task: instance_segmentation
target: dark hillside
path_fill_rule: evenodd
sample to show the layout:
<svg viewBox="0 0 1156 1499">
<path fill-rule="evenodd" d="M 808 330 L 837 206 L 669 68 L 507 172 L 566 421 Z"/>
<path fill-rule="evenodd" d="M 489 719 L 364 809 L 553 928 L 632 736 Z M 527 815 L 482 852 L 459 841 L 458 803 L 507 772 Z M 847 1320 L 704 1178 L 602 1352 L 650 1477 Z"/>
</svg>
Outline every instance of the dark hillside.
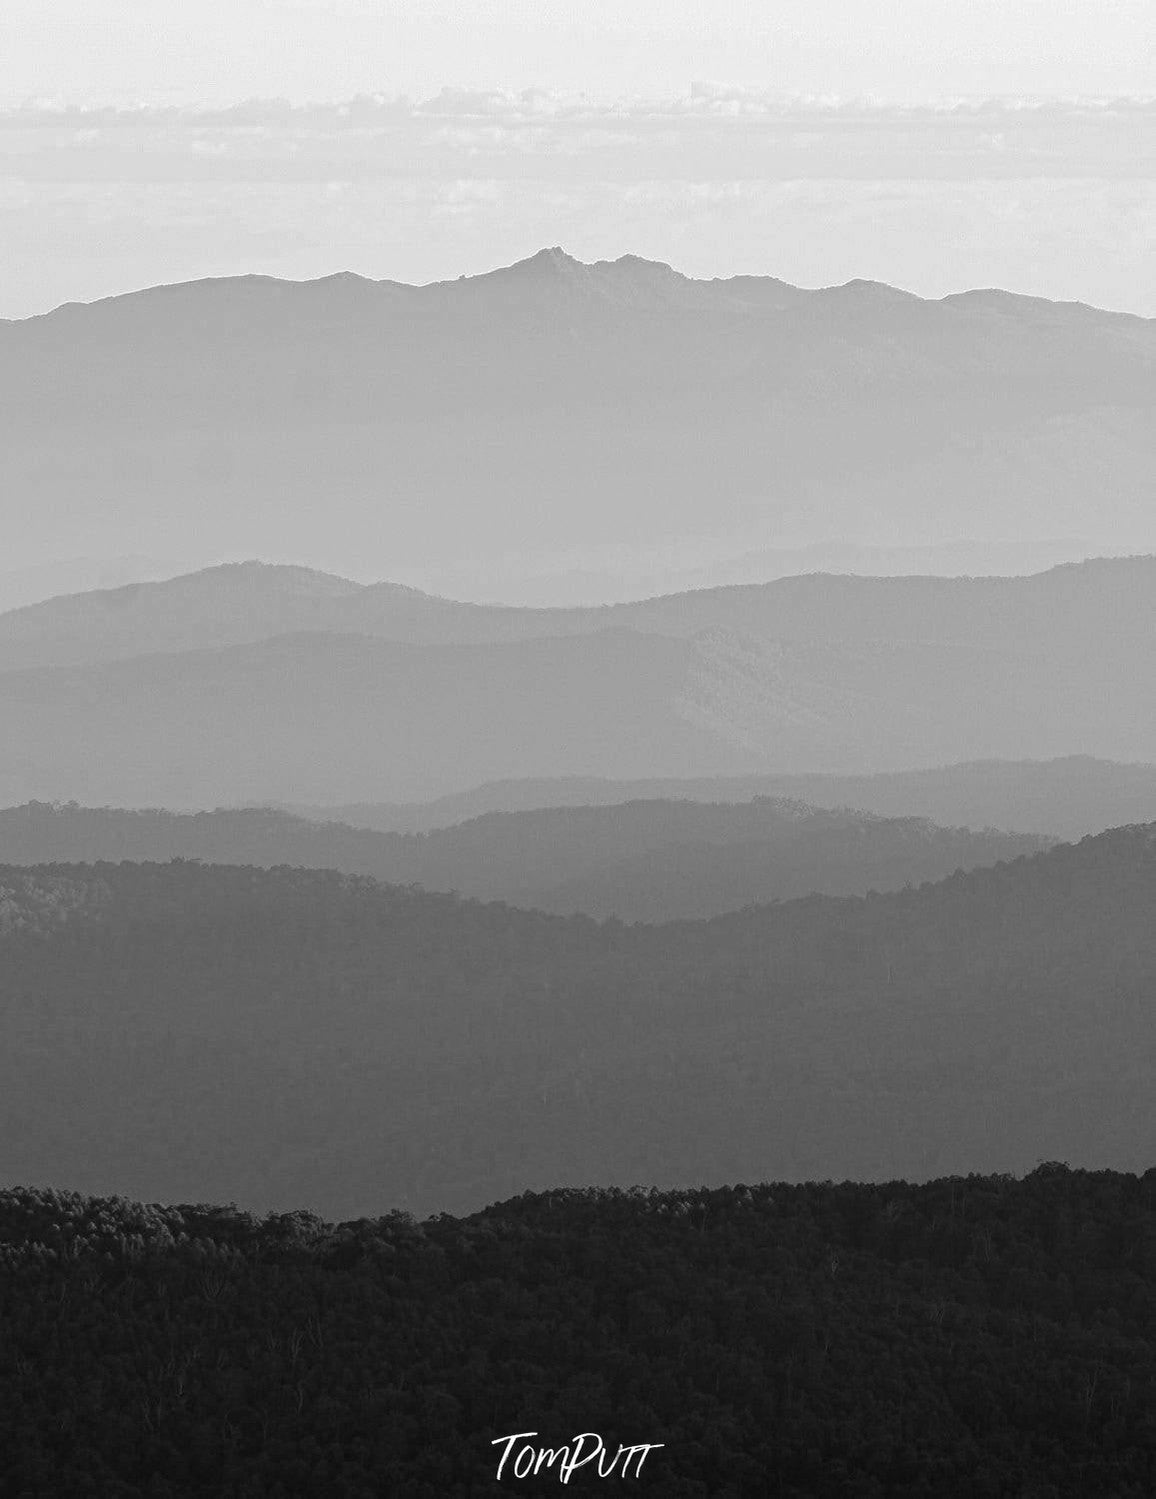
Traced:
<svg viewBox="0 0 1156 1499">
<path fill-rule="evenodd" d="M 512 1192 L 574 1181 L 681 1183 L 765 1179 L 924 1177 L 963 1169 L 1025 1169 L 1041 1158 L 1138 1170 L 1156 1156 L 1150 999 L 1156 987 L 1156 827 L 1129 828 L 911 890 L 862 898 L 811 897 L 697 922 L 631 927 L 485 905 L 332 873 L 171 863 L 0 869 L 1 898 L 21 916 L 64 880 L 94 892 L 51 923 L 10 924 L 0 969 L 0 1116 L 10 1177 L 148 1197 L 229 1200 L 350 1215 L 382 1200 L 419 1211 L 471 1209 Z"/>
</svg>

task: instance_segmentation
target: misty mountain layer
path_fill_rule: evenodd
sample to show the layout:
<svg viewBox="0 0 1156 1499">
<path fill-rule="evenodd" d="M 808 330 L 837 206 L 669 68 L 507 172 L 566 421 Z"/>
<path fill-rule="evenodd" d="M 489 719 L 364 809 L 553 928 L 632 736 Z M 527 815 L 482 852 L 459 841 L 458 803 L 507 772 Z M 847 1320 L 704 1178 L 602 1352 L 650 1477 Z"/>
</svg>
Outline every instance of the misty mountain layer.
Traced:
<svg viewBox="0 0 1156 1499">
<path fill-rule="evenodd" d="M 939 879 L 957 870 L 1038 852 L 1049 840 L 1033 835 L 938 828 L 920 819 L 883 819 L 860 813 L 818 811 L 797 803 L 765 798 L 734 806 L 648 800 L 610 808 L 567 808 L 484 816 L 450 829 L 423 835 L 403 835 L 311 822 L 268 808 L 186 814 L 34 804 L 0 811 L 0 864 L 28 864 L 193 858 L 216 863 L 323 868 L 540 909 L 651 921 L 710 916 L 744 906 L 813 893 L 858 894 Z"/>
<path fill-rule="evenodd" d="M 781 1178 L 915 1178 L 953 1171 L 1026 1169 L 1042 1158 L 1143 1170 L 1156 1152 L 1150 999 L 1156 979 L 1156 826 L 1127 828 L 912 890 L 858 898 L 813 897 L 697 922 L 633 927 L 462 901 L 334 873 L 177 864 L 64 865 L 0 870 L 3 964 L 0 968 L 0 1108 L 8 1177 L 149 1198 L 235 1201 L 355 1216 L 386 1202 L 422 1211 L 470 1209 L 522 1189 L 581 1182 L 676 1184 Z"/>
<path fill-rule="evenodd" d="M 623 631 L 688 640 L 718 633 L 767 646 L 787 642 L 835 653 L 875 646 L 960 649 L 1003 656 L 1077 655 L 1109 643 L 1125 649 L 1152 635 L 1156 600 L 1155 555 L 1092 560 L 1022 577 L 857 576 L 849 573 L 811 573 L 766 583 L 697 589 L 627 603 L 581 608 L 521 608 L 463 603 L 387 582 L 365 585 L 312 569 L 252 562 L 223 565 L 169 579 L 66 595 L 0 614 L 0 671 L 111 662 L 144 654 L 182 653 L 254 644 L 290 634 L 345 634 L 417 645 L 494 645 Z"/>
<path fill-rule="evenodd" d="M 1090 562 L 1014 579 L 808 577 L 678 595 L 608 609 L 541 611 L 471 606 L 289 570 L 244 567 L 51 602 L 0 618 L 0 797 L 193 807 L 242 801 L 333 802 L 421 800 L 496 779 L 552 776 L 691 777 L 773 771 L 859 773 L 974 759 L 1091 755 L 1128 761 L 1156 760 L 1156 557 Z"/>
<path fill-rule="evenodd" d="M 637 800 L 676 800 L 702 802 L 736 802 L 755 797 L 787 798 L 826 808 L 857 807 L 885 817 L 919 816 L 949 827 L 1012 828 L 1075 839 L 1112 827 L 1156 820 L 1156 765 L 1122 764 L 1069 755 L 1050 761 L 984 761 L 876 775 L 772 775 L 619 781 L 580 777 L 495 782 L 426 802 L 301 806 L 289 809 L 316 821 L 335 821 L 383 831 L 420 832 L 447 827 L 489 813 L 567 807 L 614 806 Z"/>
</svg>

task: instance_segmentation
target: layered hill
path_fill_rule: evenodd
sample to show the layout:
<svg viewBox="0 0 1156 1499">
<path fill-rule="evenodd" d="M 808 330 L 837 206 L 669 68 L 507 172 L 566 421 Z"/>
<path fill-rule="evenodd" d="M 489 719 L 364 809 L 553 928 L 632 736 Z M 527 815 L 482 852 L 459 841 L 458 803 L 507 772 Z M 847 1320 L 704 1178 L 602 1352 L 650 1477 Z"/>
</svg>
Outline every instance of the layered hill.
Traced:
<svg viewBox="0 0 1156 1499">
<path fill-rule="evenodd" d="M 756 584 L 699 589 L 626 603 L 587 608 L 519 608 L 461 603 L 390 583 L 365 585 L 316 570 L 255 562 L 222 565 L 167 580 L 66 595 L 0 614 L 0 671 L 106 663 L 141 655 L 250 645 L 291 633 L 355 634 L 411 645 L 497 645 L 625 630 L 685 640 L 718 631 L 767 647 L 787 643 L 821 649 L 820 661 L 878 647 L 925 652 L 950 649 L 970 652 L 978 668 L 984 659 L 1069 658 L 1075 663 L 1112 650 L 1127 652 L 1151 641 L 1156 613 L 1156 556 L 1091 559 L 1023 577 L 861 576 L 818 572 Z"/>
<path fill-rule="evenodd" d="M 1115 826 L 1152 821 L 1156 814 L 1156 765 L 1124 764 L 1069 755 L 1049 761 L 981 761 L 875 775 L 756 775 L 676 780 L 653 778 L 622 782 L 579 777 L 495 782 L 427 802 L 303 806 L 290 809 L 315 821 L 336 821 L 384 831 L 421 832 L 449 826 L 490 813 L 564 807 L 613 806 L 639 800 L 735 802 L 758 797 L 787 798 L 818 807 L 855 807 L 886 817 L 921 816 L 948 827 L 1011 828 L 1075 839 Z"/>
<path fill-rule="evenodd" d="M 0 798 L 200 806 L 246 801 L 323 802 L 423 800 L 495 779 L 568 775 L 625 778 L 784 772 L 862 773 L 973 759 L 1090 755 L 1128 761 L 1156 760 L 1156 557 L 1084 563 L 1024 579 L 797 578 L 758 587 L 709 590 L 602 610 L 542 611 L 481 608 L 277 570 L 215 571 L 172 583 L 116 591 L 128 614 L 104 630 L 107 595 L 82 596 L 0 618 L 0 768 Z M 370 633 L 356 612 L 370 598 Z M 283 633 L 308 614 L 311 628 Z M 237 605 L 218 609 L 222 589 Z"/>
<path fill-rule="evenodd" d="M 1127 828 L 915 889 L 860 898 L 813 897 L 696 922 L 634 927 L 479 904 L 332 873 L 173 863 L 38 866 L 0 870 L 7 920 L 0 971 L 0 1113 L 8 1178 L 156 1199 L 227 1200 L 353 1216 L 384 1202 L 424 1211 L 469 1209 L 516 1191 L 560 1183 L 677 1184 L 769 1179 L 922 1177 L 965 1170 L 1023 1170 L 1043 1158 L 1140 1170 L 1156 1155 L 1150 998 L 1156 978 L 1156 826 Z"/>
<path fill-rule="evenodd" d="M 1151 547 L 1156 337 L 1150 320 L 987 290 L 929 301 L 869 281 L 809 292 L 763 277 L 700 282 L 633 256 L 589 266 L 554 248 L 492 274 L 418 287 L 341 275 L 301 284 L 260 277 L 198 280 L 0 325 L 0 520 L 41 557 L 95 547 L 170 555 L 260 553 L 274 533 L 288 556 L 335 557 L 388 572 L 489 555 L 556 557 L 701 535 L 705 513 L 714 533 L 765 544 L 841 541 L 892 546 L 1092 534 L 1110 549 Z"/>
<path fill-rule="evenodd" d="M 507 646 L 417 646 L 352 635 L 289 635 L 228 649 L 142 656 L 101 665 L 0 674 L 0 794 L 20 801 L 19 786 L 44 799 L 74 797 L 93 803 L 198 807 L 265 799 L 312 801 L 363 798 L 382 788 L 388 795 L 423 796 L 507 774 L 534 775 L 548 770 L 683 774 L 747 768 L 758 758 L 689 713 L 683 703 L 701 668 L 696 644 L 624 630 L 560 640 L 531 640 Z"/>
<path fill-rule="evenodd" d="M 7 864 L 194 859 L 214 863 L 325 868 L 539 909 L 652 921 L 707 916 L 753 904 L 813 893 L 856 894 L 922 883 L 967 868 L 1037 852 L 1049 841 L 1039 836 L 940 828 L 918 819 L 882 819 L 859 813 L 817 811 L 798 803 L 765 798 L 737 806 L 645 801 L 609 808 L 566 808 L 487 816 L 427 835 L 403 835 L 307 821 L 276 810 L 246 809 L 190 814 L 35 804 L 0 811 L 0 862 Z"/>
</svg>

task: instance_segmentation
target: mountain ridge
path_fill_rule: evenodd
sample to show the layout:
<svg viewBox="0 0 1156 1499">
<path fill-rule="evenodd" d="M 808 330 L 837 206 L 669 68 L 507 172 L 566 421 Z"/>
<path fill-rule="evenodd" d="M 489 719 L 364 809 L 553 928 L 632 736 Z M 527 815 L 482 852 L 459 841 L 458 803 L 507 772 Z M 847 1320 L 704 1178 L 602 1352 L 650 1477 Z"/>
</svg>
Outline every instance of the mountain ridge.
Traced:
<svg viewBox="0 0 1156 1499">
<path fill-rule="evenodd" d="M 0 862 L 11 865 L 193 858 L 216 864 L 320 868 L 535 909 L 652 921 L 695 917 L 815 892 L 856 894 L 934 880 L 952 872 L 1037 851 L 1053 841 L 1039 836 L 942 828 L 920 818 L 886 819 L 855 812 L 823 812 L 800 803 L 760 798 L 745 804 L 712 806 L 652 801 L 605 809 L 587 808 L 486 814 L 449 830 L 413 835 L 360 830 L 334 821 L 308 821 L 279 810 L 250 808 L 188 814 L 37 804 L 0 810 Z"/>
<path fill-rule="evenodd" d="M 692 561 L 704 528 L 738 552 L 840 538 L 855 544 L 927 547 L 964 534 L 981 543 L 1092 533 L 1108 551 L 1152 549 L 1156 320 L 984 295 L 932 302 L 871 286 L 805 291 L 754 278 L 697 282 L 658 262 L 563 263 L 547 260 L 421 288 L 332 278 L 312 283 L 224 279 L 129 295 L 0 326 L 0 522 L 25 538 L 26 561 L 69 552 L 146 550 L 154 556 L 260 555 L 275 532 L 286 555 L 327 559 L 336 570 L 434 576 L 458 561 L 517 558 L 532 577 L 545 557 L 574 562 L 619 549 Z"/>
<path fill-rule="evenodd" d="M 684 637 L 722 626 L 765 639 L 850 640 L 979 640 L 998 647 L 1002 642 L 994 612 L 1019 598 L 1023 610 L 1016 630 L 1046 631 L 1055 608 L 1109 608 L 1133 631 L 1147 631 L 1147 609 L 1156 609 L 1156 554 L 1061 563 L 1040 573 L 1009 577 L 868 576 L 851 573 L 811 573 L 759 583 L 735 583 L 689 589 L 612 605 L 537 607 L 463 602 L 391 582 L 359 583 L 320 570 L 254 560 L 223 564 L 168 579 L 62 596 L 0 613 L 0 672 L 40 666 L 76 665 L 138 654 L 244 644 L 302 631 L 368 635 L 414 643 L 475 644 L 593 633 L 619 627 Z M 221 611 L 231 604 L 239 612 L 233 623 Z M 1132 601 L 1128 589 L 1142 589 Z"/>
<path fill-rule="evenodd" d="M 743 291 L 783 293 L 785 308 L 811 296 L 939 306 L 957 304 L 1001 312 L 1009 310 L 1079 309 L 1107 319 L 1148 323 L 1156 321 L 1143 315 L 1106 309 L 1084 301 L 1053 299 L 991 287 L 967 288 L 938 297 L 923 296 L 890 283 L 859 277 L 828 285 L 804 287 L 767 274 L 740 273 L 727 277 L 697 277 L 678 271 L 671 264 L 630 253 L 613 258 L 582 262 L 559 246 L 544 247 L 510 264 L 457 277 L 419 283 L 369 277 L 346 269 L 300 280 L 259 273 L 205 277 L 124 291 L 87 302 L 68 301 L 48 311 L 16 319 L 0 319 L 0 327 L 39 322 L 83 308 L 108 306 L 130 299 L 156 295 L 189 296 L 192 288 L 244 287 L 279 296 L 281 288 L 381 289 L 384 295 L 408 292 L 432 294 L 473 284 L 532 282 L 550 278 L 563 285 L 581 285 L 585 291 L 607 291 L 610 278 L 632 278 L 635 286 L 665 282 L 687 288 L 705 288 L 739 297 Z M 765 297 L 755 299 L 766 306 Z"/>
<path fill-rule="evenodd" d="M 453 826 L 491 812 L 512 812 L 564 806 L 611 806 L 647 799 L 726 803 L 761 796 L 782 797 L 832 809 L 857 807 L 881 816 L 922 816 L 942 826 L 965 826 L 977 831 L 1016 825 L 1028 831 L 1074 840 L 1119 825 L 1148 822 L 1156 816 L 1156 764 L 1110 762 L 1087 756 L 1066 756 L 1047 761 L 975 761 L 853 777 L 826 775 L 762 775 L 680 780 L 654 778 L 631 781 L 567 778 L 537 781 L 501 780 L 423 803 L 290 806 L 284 809 L 316 821 L 337 821 L 381 831 L 418 832 Z"/>
</svg>

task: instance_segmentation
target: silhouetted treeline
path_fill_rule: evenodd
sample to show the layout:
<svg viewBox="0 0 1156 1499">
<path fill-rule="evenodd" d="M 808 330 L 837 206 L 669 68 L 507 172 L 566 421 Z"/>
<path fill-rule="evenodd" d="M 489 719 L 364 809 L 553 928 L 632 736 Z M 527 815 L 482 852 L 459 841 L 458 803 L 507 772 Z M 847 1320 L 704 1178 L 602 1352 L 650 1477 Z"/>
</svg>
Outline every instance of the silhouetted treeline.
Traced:
<svg viewBox="0 0 1156 1499">
<path fill-rule="evenodd" d="M 1145 1499 L 1156 1490 L 1156 1170 L 1133 1176 L 1047 1165 L 1020 1181 L 1005 1176 L 940 1179 L 927 1185 L 761 1185 L 675 1192 L 558 1189 L 505 1202 L 466 1219 L 389 1214 L 330 1226 L 307 1212 L 257 1218 L 231 1207 L 153 1206 L 22 1187 L 0 1192 L 0 1491 L 9 1496 L 237 1499 L 431 1499 L 538 1488 L 558 1478 L 496 1483 L 497 1438 L 535 1431 L 536 1445 L 558 1447 L 589 1430 L 608 1444 L 659 1443 L 636 1487 L 674 1499 L 746 1499 L 750 1496 L 1104 1496 Z M 590 1466 L 574 1473 L 574 1488 L 600 1488 Z"/>
<path fill-rule="evenodd" d="M 6 1167 L 11 1176 L 150 1198 L 227 1199 L 349 1216 L 382 1199 L 412 1211 L 469 1210 L 500 1197 L 565 1181 L 684 1183 L 774 1178 L 922 1178 L 958 1170 L 1023 1170 L 1042 1158 L 1137 1170 L 1156 1157 L 1151 1000 L 1156 984 L 1156 827 L 1134 827 L 902 892 L 858 898 L 811 897 L 701 921 L 639 927 L 488 905 L 328 872 L 172 863 L 0 869 L 4 940 L 0 970 L 0 1076 Z"/>
<path fill-rule="evenodd" d="M 748 905 L 812 893 L 857 894 L 939 879 L 955 871 L 1037 852 L 1051 840 L 1034 835 L 937 827 L 919 818 L 882 818 L 849 810 L 817 810 L 795 800 L 759 798 L 747 803 L 721 804 L 649 800 L 613 807 L 567 807 L 487 815 L 448 829 L 409 835 L 311 821 L 269 808 L 224 809 L 193 814 L 33 803 L 0 811 L 0 861 L 13 864 L 198 858 L 209 862 L 325 868 L 542 909 L 653 921 L 710 916 Z"/>
</svg>

